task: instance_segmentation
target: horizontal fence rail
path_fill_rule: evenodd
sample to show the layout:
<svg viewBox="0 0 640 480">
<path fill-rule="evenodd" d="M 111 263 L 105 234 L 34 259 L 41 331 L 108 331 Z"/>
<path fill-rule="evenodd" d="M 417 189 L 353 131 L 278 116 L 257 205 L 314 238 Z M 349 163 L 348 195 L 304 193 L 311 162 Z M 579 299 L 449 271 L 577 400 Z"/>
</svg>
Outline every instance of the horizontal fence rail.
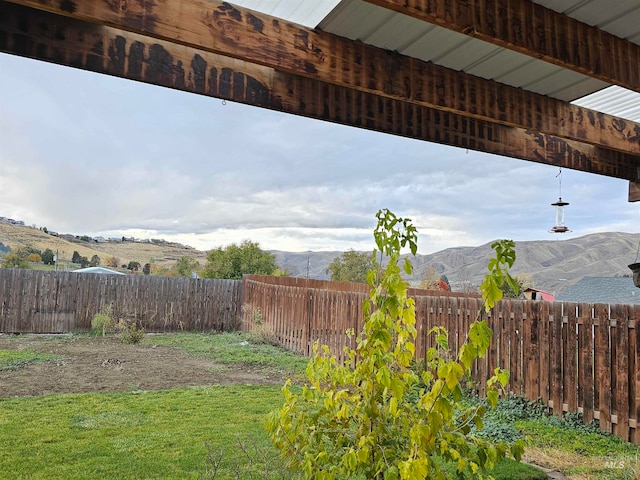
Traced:
<svg viewBox="0 0 640 480">
<path fill-rule="evenodd" d="M 513 300 L 502 300 L 487 316 L 479 296 L 448 295 L 411 289 L 410 294 L 416 301 L 416 359 L 422 359 L 433 344 L 428 332 L 433 326 L 443 326 L 449 331 L 450 347 L 458 349 L 465 340 L 470 324 L 477 319 L 486 319 L 494 334 L 486 357 L 475 362 L 472 374 L 480 392 L 484 393 L 484 381 L 496 367 L 509 369 L 510 373 L 509 391 L 532 400 L 542 399 L 557 416 L 567 412 L 581 412 L 585 422 L 599 419 L 601 430 L 640 445 L 640 305 L 611 305 Z M 312 354 L 312 346 L 316 340 L 330 347 L 332 352 L 342 361 L 344 347 L 355 347 L 355 339 L 349 339 L 345 332 L 349 329 L 361 332 L 363 317 L 362 306 L 369 289 L 368 285 L 261 276 L 245 276 L 242 297 L 247 311 L 260 312 L 260 322 L 269 326 L 282 346 L 308 356 Z M 242 328 L 250 331 L 253 322 L 245 315 Z"/>
<path fill-rule="evenodd" d="M 108 275 L 66 272 L 51 272 L 16 269 L 0 269 L 0 333 L 61 333 L 90 330 L 92 316 L 106 308 L 111 308 L 114 317 L 135 320 L 149 332 L 163 332 L 184 330 L 207 331 L 218 331 L 235 329 L 239 320 L 242 284 L 241 280 L 196 279 L 134 275 Z"/>
</svg>

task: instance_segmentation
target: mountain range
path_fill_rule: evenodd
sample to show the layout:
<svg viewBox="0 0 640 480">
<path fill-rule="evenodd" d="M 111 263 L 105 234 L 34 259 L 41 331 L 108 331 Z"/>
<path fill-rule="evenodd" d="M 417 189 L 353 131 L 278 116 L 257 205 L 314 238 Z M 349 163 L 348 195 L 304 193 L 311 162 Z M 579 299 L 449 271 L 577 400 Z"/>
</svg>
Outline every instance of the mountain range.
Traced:
<svg viewBox="0 0 640 480">
<path fill-rule="evenodd" d="M 513 275 L 527 275 L 533 287 L 556 295 L 585 277 L 611 277 L 630 276 L 629 264 L 639 261 L 640 233 L 607 232 L 593 234 L 565 240 L 523 241 L 516 242 L 516 261 L 511 271 Z M 131 241 L 100 243 L 83 241 L 77 238 L 69 241 L 59 236 L 53 236 L 33 227 L 14 225 L 0 222 L 0 256 L 6 247 L 32 246 L 42 250 L 49 248 L 58 252 L 63 259 L 70 258 L 74 250 L 89 258 L 96 253 L 101 257 L 108 255 L 117 256 L 125 264 L 132 260 L 143 264 L 152 260 L 160 265 L 171 266 L 182 256 L 194 258 L 203 266 L 206 262 L 206 253 L 187 246 L 165 242 Z M 446 275 L 453 289 L 459 291 L 479 286 L 486 272 L 488 260 L 494 255 L 489 243 L 479 246 L 449 248 L 429 255 L 418 255 L 412 259 L 414 273 L 408 279 L 413 286 L 418 286 L 427 269 L 433 267 L 439 275 Z M 307 252 L 272 251 L 278 265 L 293 276 L 320 279 L 329 279 L 326 270 L 331 262 L 343 253 L 339 251 Z"/>
<path fill-rule="evenodd" d="M 510 272 L 514 275 L 525 275 L 530 278 L 533 287 L 556 294 L 585 277 L 601 277 L 630 276 L 629 264 L 636 262 L 640 243 L 640 233 L 607 232 L 592 234 L 567 240 L 523 241 L 516 242 L 516 261 Z M 413 286 L 418 286 L 427 269 L 433 267 L 441 275 L 446 275 L 454 290 L 462 290 L 465 285 L 479 286 L 487 269 L 488 260 L 494 255 L 490 242 L 480 246 L 451 248 L 427 255 L 418 255 L 413 259 L 414 273 L 408 279 Z M 321 279 L 329 278 L 326 272 L 328 265 L 343 252 L 309 252 L 297 253 L 273 251 L 278 264 L 294 276 L 316 278 Z"/>
</svg>

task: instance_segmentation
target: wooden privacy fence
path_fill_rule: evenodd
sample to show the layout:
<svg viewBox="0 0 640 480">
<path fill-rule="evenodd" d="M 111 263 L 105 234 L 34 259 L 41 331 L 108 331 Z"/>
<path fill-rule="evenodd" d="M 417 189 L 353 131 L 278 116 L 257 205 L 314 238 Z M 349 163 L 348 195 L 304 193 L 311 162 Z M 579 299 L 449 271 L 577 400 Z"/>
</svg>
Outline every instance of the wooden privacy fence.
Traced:
<svg viewBox="0 0 640 480">
<path fill-rule="evenodd" d="M 423 295 L 420 290 L 411 290 L 416 303 L 416 358 L 424 358 L 427 349 L 434 345 L 427 333 L 433 326 L 443 326 L 449 330 L 451 348 L 457 349 L 464 341 L 470 324 L 478 318 L 487 320 L 494 333 L 488 355 L 474 365 L 472 376 L 480 391 L 484 394 L 484 380 L 497 366 L 510 370 L 509 391 L 533 400 L 541 398 L 557 416 L 566 412 L 582 412 L 585 422 L 598 419 L 602 430 L 640 445 L 640 306 L 509 300 L 501 301 L 488 317 L 484 311 L 481 299 L 476 297 Z M 362 305 L 368 294 L 368 286 L 360 285 L 348 291 L 353 284 L 338 284 L 332 289 L 333 282 L 253 276 L 246 276 L 243 288 L 244 303 L 251 306 L 253 311 L 260 309 L 262 321 L 271 327 L 283 347 L 310 356 L 313 342 L 317 340 L 330 347 L 341 361 L 344 346 L 354 347 L 355 341 L 346 337 L 345 331 L 351 327 L 358 333 L 362 327 Z M 243 329 L 251 329 L 251 322 L 243 322 Z"/>
<path fill-rule="evenodd" d="M 92 317 L 106 307 L 111 307 L 115 318 L 136 319 L 148 332 L 161 332 L 182 330 L 215 331 L 236 329 L 238 320 L 242 285 L 240 280 L 195 279 L 133 275 L 108 275 L 65 272 L 50 272 L 14 269 L 0 269 L 0 333 L 60 333 L 90 330 Z"/>
</svg>

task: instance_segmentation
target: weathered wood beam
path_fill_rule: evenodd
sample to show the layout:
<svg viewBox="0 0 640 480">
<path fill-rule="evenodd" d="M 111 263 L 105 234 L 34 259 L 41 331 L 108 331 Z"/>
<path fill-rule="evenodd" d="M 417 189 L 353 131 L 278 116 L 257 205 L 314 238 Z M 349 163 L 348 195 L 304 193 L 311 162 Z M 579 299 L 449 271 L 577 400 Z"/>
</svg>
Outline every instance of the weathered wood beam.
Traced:
<svg viewBox="0 0 640 480">
<path fill-rule="evenodd" d="M 269 67 L 253 64 L 186 46 L 155 39 L 114 28 L 87 23 L 0 1 L 0 51 L 120 77 L 304 116 L 423 140 L 631 180 L 635 180 L 640 162 L 639 157 L 534 132 L 466 117 L 277 71 Z"/>
<path fill-rule="evenodd" d="M 629 184 L 629 194 L 628 201 L 631 202 L 635 202 L 640 201 L 640 180 L 634 182 L 630 181 Z"/>
<path fill-rule="evenodd" d="M 608 148 L 635 155 L 640 154 L 640 124 L 579 107 L 544 96 L 483 79 L 323 32 L 313 30 L 266 15 L 213 0 L 166 0 L 119 2 L 111 0 L 9 0 L 15 3 L 98 24 L 103 24 L 263 65 L 279 70 L 364 92 L 489 121 Z"/>
<path fill-rule="evenodd" d="M 607 82 L 640 92 L 640 46 L 528 0 L 476 0 L 472 1 L 428 0 L 364 0 L 370 3 L 452 30 L 519 52 Z"/>
</svg>

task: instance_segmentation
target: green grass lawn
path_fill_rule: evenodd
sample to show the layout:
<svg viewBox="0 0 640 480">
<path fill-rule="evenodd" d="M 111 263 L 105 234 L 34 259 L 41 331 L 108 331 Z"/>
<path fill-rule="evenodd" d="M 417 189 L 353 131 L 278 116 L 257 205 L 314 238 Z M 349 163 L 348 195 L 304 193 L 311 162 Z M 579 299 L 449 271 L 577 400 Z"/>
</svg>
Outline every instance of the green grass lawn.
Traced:
<svg viewBox="0 0 640 480">
<path fill-rule="evenodd" d="M 283 401 L 279 386 L 198 387 L 162 391 L 52 395 L 39 397 L 0 399 L 0 479 L 157 479 L 296 478 L 287 473 L 263 426 L 266 414 L 280 406 Z M 598 433 L 574 420 L 568 422 L 545 416 L 541 405 L 516 398 L 503 400 L 497 410 L 488 414 L 482 434 L 508 440 L 524 436 L 531 451 L 545 455 L 566 474 L 579 474 L 595 479 L 634 479 L 640 474 L 640 448 L 611 436 Z M 300 379 L 308 359 L 268 345 L 248 343 L 249 335 L 236 333 L 216 334 L 183 333 L 168 335 L 146 335 L 143 343 L 176 347 L 192 355 L 210 358 L 230 366 L 244 364 L 278 370 Z M 0 350 L 0 371 L 17 369 L 32 362 L 56 360 L 55 356 L 28 350 Z M 510 461 L 498 465 L 492 474 L 496 480 L 532 480 L 546 477 L 541 470 Z M 264 474 L 265 467 L 272 473 Z"/>
<path fill-rule="evenodd" d="M 265 452 L 269 458 L 276 456 L 262 427 L 264 415 L 280 403 L 279 387 L 234 386 L 230 387 L 205 387 L 136 393 L 54 395 L 50 396 L 0 400 L 0 479 L 61 479 L 197 479 L 205 472 L 208 443 L 212 454 L 222 460 L 218 478 L 232 478 L 235 467 L 246 468 L 248 461 L 236 445 L 240 441 L 251 450 L 258 448 L 261 457 Z M 248 472 L 246 478 L 255 478 Z"/>
<path fill-rule="evenodd" d="M 212 462 L 207 462 L 208 453 L 221 462 L 217 478 L 236 478 L 236 471 L 241 470 L 241 478 L 282 478 L 283 467 L 271 445 L 263 425 L 265 415 L 282 403 L 280 388 L 271 386 L 234 386 L 230 387 L 202 387 L 164 391 L 113 394 L 76 394 L 0 400 L 0 479 L 197 479 L 213 468 Z M 496 479 L 544 479 L 539 470 L 510 462 L 498 467 L 493 474 Z M 263 475 L 265 465 L 270 465 L 273 475 Z"/>
<path fill-rule="evenodd" d="M 263 425 L 266 413 L 279 407 L 283 401 L 279 386 L 239 386 L 203 387 L 147 392 L 71 394 L 24 398 L 0 399 L 0 479 L 158 479 L 295 478 L 286 472 L 276 450 L 272 447 Z M 260 365 L 299 375 L 306 365 L 307 359 L 272 346 L 248 344 L 239 349 L 237 344 L 247 342 L 247 335 L 234 333 L 214 335 L 186 333 L 171 335 L 150 335 L 145 337 L 144 343 L 177 347 L 190 354 L 212 358 L 221 363 Z M 543 479 L 538 470 L 508 461 L 492 473 L 496 479 Z M 265 474 L 267 466 L 271 474 Z"/>
<path fill-rule="evenodd" d="M 241 364 L 267 367 L 271 370 L 276 370 L 288 375 L 298 375 L 304 372 L 309 359 L 301 355 L 293 354 L 285 349 L 265 344 L 258 344 L 251 342 L 251 337 L 247 333 L 234 332 L 215 334 L 185 333 L 172 334 L 146 335 L 142 343 L 147 344 L 169 346 L 179 348 L 187 354 L 214 359 L 219 363 L 228 364 Z"/>
<path fill-rule="evenodd" d="M 54 355 L 37 353 L 33 350 L 0 350 L 0 371 L 13 370 L 23 367 L 31 363 L 55 360 L 60 358 Z"/>
</svg>

